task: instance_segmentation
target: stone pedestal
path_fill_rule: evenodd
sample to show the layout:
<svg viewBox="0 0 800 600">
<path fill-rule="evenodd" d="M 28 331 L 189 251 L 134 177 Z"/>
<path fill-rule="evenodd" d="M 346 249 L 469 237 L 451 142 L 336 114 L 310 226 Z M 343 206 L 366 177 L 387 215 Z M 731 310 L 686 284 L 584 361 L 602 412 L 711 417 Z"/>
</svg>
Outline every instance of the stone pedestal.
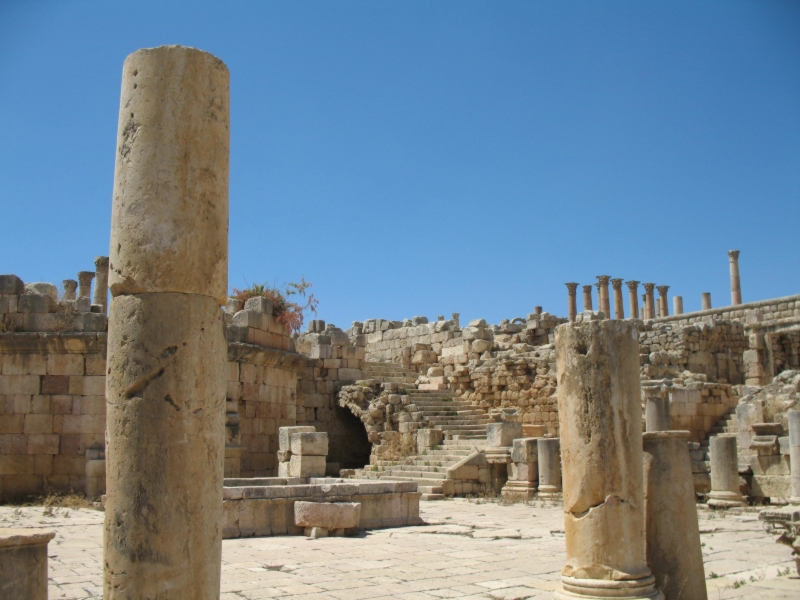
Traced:
<svg viewBox="0 0 800 600">
<path fill-rule="evenodd" d="M 653 291 L 654 293 L 655 283 L 644 283 L 643 285 L 645 289 L 645 309 L 646 313 L 644 319 L 653 319 L 657 316 L 655 315 L 654 296 Z"/>
<path fill-rule="evenodd" d="M 91 298 L 91 285 L 92 281 L 95 276 L 95 272 L 87 271 L 80 271 L 78 274 L 78 281 L 79 283 L 77 295 L 80 299 L 82 297 Z"/>
<path fill-rule="evenodd" d="M 709 507 L 720 508 L 743 507 L 745 503 L 739 485 L 737 440 L 735 434 L 722 434 L 710 438 L 711 488 L 708 503 Z"/>
<path fill-rule="evenodd" d="M 565 284 L 568 289 L 568 316 L 570 321 L 574 321 L 577 314 L 577 306 L 576 291 L 579 284 L 575 282 L 571 282 Z"/>
<path fill-rule="evenodd" d="M 605 313 L 605 318 L 611 318 L 609 291 L 608 287 L 610 276 L 606 275 L 597 276 L 598 282 L 597 286 L 598 288 L 598 294 L 599 310 Z"/>
<path fill-rule="evenodd" d="M 559 379 L 558 394 L 564 486 L 564 506 L 567 561 L 562 571 L 562 589 L 555 593 L 554 598 L 663 598 L 646 563 L 640 390 L 638 332 L 633 322 L 592 320 L 594 315 L 583 313 L 574 323 L 556 327 L 556 359 Z"/>
<path fill-rule="evenodd" d="M 800 410 L 791 410 L 787 412 L 789 435 L 790 464 L 791 472 L 791 497 L 790 501 L 794 504 L 800 504 Z"/>
<path fill-rule="evenodd" d="M 50 540 L 55 536 L 55 532 L 43 529 L 26 528 L 12 529 L 0 528 L 0 596 L 5 600 L 48 600 L 48 562 L 47 547 Z"/>
<path fill-rule="evenodd" d="M 684 313 L 683 305 L 682 296 L 673 296 L 673 311 L 675 315 L 680 315 Z"/>
<path fill-rule="evenodd" d="M 554 498 L 561 497 L 562 491 L 562 474 L 561 465 L 560 442 L 559 438 L 537 438 L 537 445 L 539 477 L 538 496 L 542 498 Z"/>
<path fill-rule="evenodd" d="M 656 579 L 656 585 L 666 597 L 684 600 L 707 600 L 705 579 L 690 458 L 688 449 L 689 431 L 648 432 L 643 435 L 646 548 L 647 563 Z"/>
<path fill-rule="evenodd" d="M 225 435 L 226 365 L 227 348 L 221 307 L 227 296 L 229 111 L 229 73 L 223 62 L 208 53 L 176 45 L 140 50 L 127 57 L 123 70 L 113 201 L 109 283 L 112 298 L 109 311 L 106 452 L 107 494 L 104 533 L 104 599 L 179 598 L 215 600 L 220 596 L 222 494 Z"/>
<path fill-rule="evenodd" d="M 742 303 L 741 294 L 740 279 L 738 259 L 740 252 L 739 250 L 730 250 L 728 252 L 730 273 L 731 305 L 738 305 Z"/>
<path fill-rule="evenodd" d="M 64 291 L 63 300 L 77 300 L 76 292 L 78 284 L 76 280 L 71 279 L 67 279 L 62 281 Z"/>
<path fill-rule="evenodd" d="M 624 319 L 624 311 L 622 289 L 623 278 L 611 279 L 611 283 L 614 293 L 614 297 L 615 319 L 620 320 Z"/>
<path fill-rule="evenodd" d="M 523 438 L 514 440 L 511 452 L 511 462 L 508 466 L 508 480 L 502 490 L 502 496 L 511 501 L 524 501 L 532 499 L 536 495 L 538 478 L 538 446 L 536 438 Z"/>
<path fill-rule="evenodd" d="M 631 280 L 626 282 L 629 290 L 629 294 L 630 312 L 631 318 L 636 319 L 640 317 L 639 313 L 638 296 L 638 286 L 640 282 Z"/>
<path fill-rule="evenodd" d="M 660 311 L 659 317 L 665 317 L 669 316 L 668 303 L 667 293 L 670 286 L 663 285 L 661 286 L 656 286 L 659 294 L 659 305 Z"/>
<path fill-rule="evenodd" d="M 93 304 L 102 306 L 102 313 L 107 314 L 108 279 L 109 263 L 109 257 L 101 256 L 95 257 L 95 267 L 96 265 Z"/>
<path fill-rule="evenodd" d="M 701 294 L 701 310 L 712 310 L 711 294 L 706 292 Z"/>
<path fill-rule="evenodd" d="M 584 311 L 593 311 L 592 302 L 592 285 L 582 285 L 583 295 L 583 307 Z"/>
<path fill-rule="evenodd" d="M 646 432 L 657 432 L 670 430 L 670 401 L 668 396 L 664 397 L 655 395 L 646 397 L 645 402 L 645 410 Z"/>
</svg>

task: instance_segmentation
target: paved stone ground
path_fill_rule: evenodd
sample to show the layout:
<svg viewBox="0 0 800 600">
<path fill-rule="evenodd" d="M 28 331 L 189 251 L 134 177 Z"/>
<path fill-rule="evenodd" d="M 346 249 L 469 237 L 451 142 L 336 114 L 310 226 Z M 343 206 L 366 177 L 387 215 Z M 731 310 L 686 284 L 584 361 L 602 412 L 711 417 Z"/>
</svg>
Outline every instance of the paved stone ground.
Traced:
<svg viewBox="0 0 800 600">
<path fill-rule="evenodd" d="M 564 559 L 563 516 L 559 506 L 522 505 L 504 506 L 489 502 L 477 503 L 459 499 L 422 503 L 422 515 L 428 526 L 371 531 L 362 537 L 309 540 L 302 537 L 282 537 L 227 540 L 223 541 L 222 600 L 258 599 L 288 597 L 306 600 L 356 600 L 365 599 L 426 600 L 456 598 L 507 600 L 551 597 Z M 796 576 L 790 548 L 775 543 L 774 538 L 763 532 L 755 512 L 731 514 L 699 512 L 709 599 L 738 598 L 800 598 L 800 579 Z M 52 527 L 58 534 L 50 544 L 50 599 L 102 599 L 102 512 L 85 509 L 58 509 L 50 516 L 40 507 L 0 507 L 0 526 Z"/>
</svg>

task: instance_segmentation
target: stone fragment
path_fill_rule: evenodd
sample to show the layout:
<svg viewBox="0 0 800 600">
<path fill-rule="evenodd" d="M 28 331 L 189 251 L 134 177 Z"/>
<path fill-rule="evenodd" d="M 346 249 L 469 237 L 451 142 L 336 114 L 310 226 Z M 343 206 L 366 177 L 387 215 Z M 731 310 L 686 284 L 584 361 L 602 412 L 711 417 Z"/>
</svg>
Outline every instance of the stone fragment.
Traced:
<svg viewBox="0 0 800 600">
<path fill-rule="evenodd" d="M 18 302 L 18 312 L 39 314 L 52 312 L 55 302 L 51 295 L 30 292 L 20 296 Z"/>
<path fill-rule="evenodd" d="M 48 600 L 48 560 L 47 547 L 50 540 L 55 536 L 55 532 L 43 529 L 28 528 L 18 529 L 0 528 L 0 591 L 4 600 Z"/>
<path fill-rule="evenodd" d="M 54 302 L 58 300 L 58 292 L 57 288 L 54 284 L 45 282 L 37 282 L 25 284 L 25 294 L 42 294 L 50 296 Z"/>
<path fill-rule="evenodd" d="M 256 296 L 247 300 L 244 305 L 244 310 L 249 310 L 256 311 L 270 315 L 273 313 L 273 304 L 272 300 L 263 296 Z"/>
<path fill-rule="evenodd" d="M 327 432 L 296 432 L 291 435 L 290 444 L 290 448 L 292 455 L 315 456 L 327 456 L 329 447 L 328 436 Z"/>
<path fill-rule="evenodd" d="M 20 295 L 24 293 L 24 284 L 20 278 L 12 274 L 7 275 L 0 275 L 0 294 L 7 294 Z"/>
<path fill-rule="evenodd" d="M 312 433 L 316 431 L 315 427 L 311 426 L 292 426 L 290 427 L 280 427 L 278 430 L 278 434 L 279 450 L 287 451 L 291 451 L 291 435 L 298 433 Z"/>
<path fill-rule="evenodd" d="M 353 529 L 358 527 L 361 511 L 361 503 L 333 502 L 314 502 L 296 501 L 294 505 L 295 525 L 302 527 L 318 527 L 326 529 Z"/>
<path fill-rule="evenodd" d="M 487 424 L 487 448 L 510 447 L 515 439 L 523 437 L 522 428 L 522 423 L 512 422 L 503 422 L 499 423 L 491 423 Z"/>
<path fill-rule="evenodd" d="M 514 439 L 511 454 L 511 460 L 515 463 L 523 463 L 538 462 L 538 440 L 535 438 L 520 438 L 518 439 Z"/>
</svg>

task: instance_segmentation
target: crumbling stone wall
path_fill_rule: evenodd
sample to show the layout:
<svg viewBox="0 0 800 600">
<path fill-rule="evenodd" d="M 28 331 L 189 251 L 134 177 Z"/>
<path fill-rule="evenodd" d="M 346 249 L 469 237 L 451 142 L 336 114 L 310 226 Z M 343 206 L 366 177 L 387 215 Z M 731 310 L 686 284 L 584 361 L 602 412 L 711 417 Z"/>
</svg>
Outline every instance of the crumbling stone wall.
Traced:
<svg viewBox="0 0 800 600">
<path fill-rule="evenodd" d="M 677 323 L 685 325 L 713 319 L 733 320 L 744 323 L 750 311 L 759 309 L 763 314 L 764 320 L 769 321 L 794 317 L 800 317 L 800 295 L 785 297 L 706 310 L 655 319 L 655 323 Z"/>
<path fill-rule="evenodd" d="M 778 333 L 770 336 L 770 340 L 772 347 L 772 359 L 774 370 L 773 375 L 777 375 L 784 371 L 793 370 L 800 370 L 800 332 L 794 331 L 792 332 Z"/>
</svg>

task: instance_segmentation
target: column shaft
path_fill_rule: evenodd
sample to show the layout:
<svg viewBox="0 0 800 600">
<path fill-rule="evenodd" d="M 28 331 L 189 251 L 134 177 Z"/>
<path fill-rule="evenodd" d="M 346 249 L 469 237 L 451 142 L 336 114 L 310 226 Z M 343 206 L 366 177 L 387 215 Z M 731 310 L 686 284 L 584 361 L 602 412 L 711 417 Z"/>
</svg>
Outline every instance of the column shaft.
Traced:
<svg viewBox="0 0 800 600">
<path fill-rule="evenodd" d="M 655 285 L 654 283 L 644 283 L 643 285 L 645 289 L 646 303 L 646 313 L 647 311 L 646 319 L 653 319 L 656 317 L 655 312 L 655 308 L 654 295 L 653 293 Z"/>
<path fill-rule="evenodd" d="M 93 304 L 102 306 L 102 312 L 107 314 L 108 279 L 109 257 L 100 256 L 95 258 L 95 266 L 96 266 Z"/>
<path fill-rule="evenodd" d="M 176 45 L 136 51 L 124 63 L 113 200 L 109 285 L 112 296 L 109 313 L 107 399 L 107 496 L 104 531 L 104 598 L 133 600 L 143 598 L 216 600 L 220 595 L 222 492 L 227 349 L 220 305 L 225 303 L 227 285 L 229 114 L 229 72 L 222 62 L 208 53 Z"/>
<path fill-rule="evenodd" d="M 638 286 L 640 282 L 636 281 L 627 281 L 626 284 L 629 289 L 629 294 L 630 312 L 631 318 L 636 319 L 640 318 L 639 312 L 638 295 Z"/>
<path fill-rule="evenodd" d="M 708 310 L 712 309 L 711 294 L 707 292 L 701 294 L 701 310 Z"/>
<path fill-rule="evenodd" d="M 673 296 L 673 311 L 675 315 L 679 315 L 683 314 L 683 305 L 682 296 Z"/>
<path fill-rule="evenodd" d="M 598 278 L 598 285 L 599 309 L 605 313 L 605 318 L 610 319 L 611 317 L 609 291 L 608 286 L 609 284 L 610 276 L 604 275 L 596 277 Z"/>
<path fill-rule="evenodd" d="M 737 305 L 742 304 L 739 268 L 738 259 L 740 251 L 738 250 L 728 250 L 730 274 L 731 300 L 731 305 Z"/>
<path fill-rule="evenodd" d="M 721 434 L 710 438 L 711 490 L 709 496 L 708 505 L 717 508 L 726 508 L 740 506 L 745 506 L 739 486 L 737 440 L 736 435 L 728 434 Z"/>
<path fill-rule="evenodd" d="M 614 297 L 615 319 L 620 320 L 624 319 L 624 311 L 622 289 L 622 284 L 623 280 L 620 278 L 616 278 L 611 280 L 612 287 L 614 292 Z"/>
<path fill-rule="evenodd" d="M 65 300 L 76 300 L 76 292 L 78 284 L 77 280 L 67 279 L 63 281 L 63 287 L 64 291 L 63 298 Z"/>
<path fill-rule="evenodd" d="M 592 298 L 592 285 L 582 285 L 583 293 L 583 311 L 593 311 Z"/>
<path fill-rule="evenodd" d="M 568 315 L 570 322 L 574 321 L 577 314 L 577 307 L 576 290 L 579 283 L 573 282 L 564 284 L 568 287 Z"/>
<path fill-rule="evenodd" d="M 791 472 L 791 499 L 793 503 L 800 503 L 800 410 L 791 410 L 787 412 L 789 433 L 790 466 Z"/>
<path fill-rule="evenodd" d="M 537 445 L 539 476 L 539 480 L 538 495 L 545 498 L 550 497 L 557 497 L 561 495 L 562 487 L 562 477 L 560 447 L 560 442 L 559 438 L 538 438 Z"/>
<path fill-rule="evenodd" d="M 95 276 L 95 272 L 87 271 L 80 271 L 78 274 L 78 280 L 79 284 L 78 289 L 78 297 L 84 297 L 91 298 L 91 284 L 92 280 Z"/>
</svg>

